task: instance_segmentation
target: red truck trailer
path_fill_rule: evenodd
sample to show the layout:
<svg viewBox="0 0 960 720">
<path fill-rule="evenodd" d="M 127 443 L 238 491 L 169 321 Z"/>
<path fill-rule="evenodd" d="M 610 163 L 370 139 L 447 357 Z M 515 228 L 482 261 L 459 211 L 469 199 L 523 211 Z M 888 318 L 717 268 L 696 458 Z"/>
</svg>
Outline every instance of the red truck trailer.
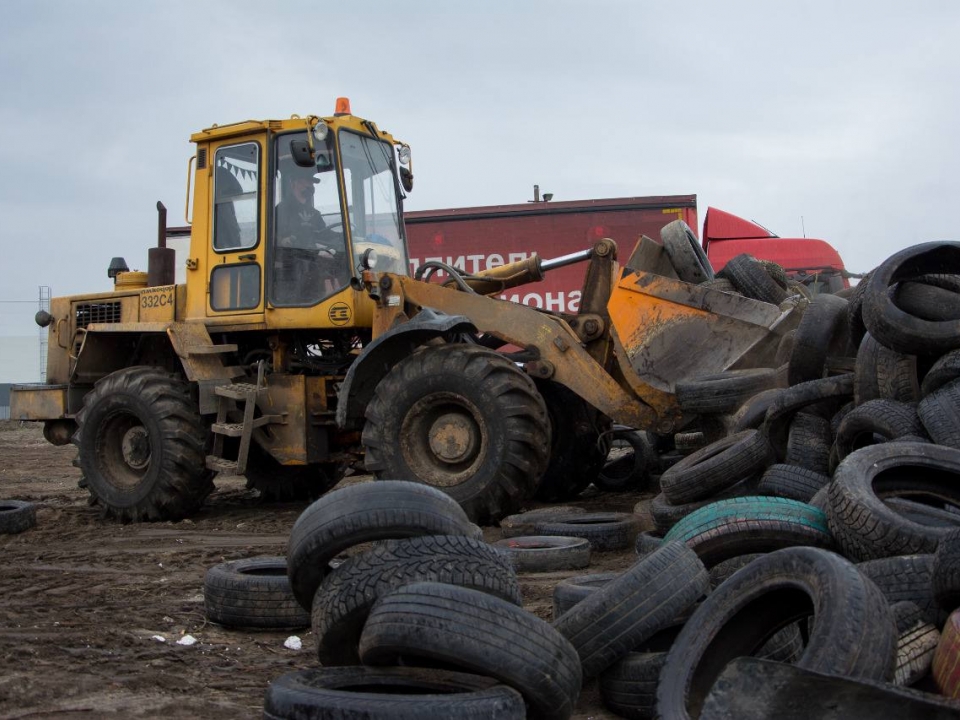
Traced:
<svg viewBox="0 0 960 720">
<path fill-rule="evenodd" d="M 657 239 L 663 226 L 679 218 L 695 230 L 698 226 L 695 194 L 554 202 L 535 202 L 507 205 L 406 212 L 405 217 L 411 272 L 427 260 L 439 260 L 472 273 L 525 258 L 534 253 L 545 259 L 558 257 L 589 248 L 599 239 L 609 237 L 618 242 L 622 262 L 631 251 L 642 234 Z M 576 264 L 554 270 L 541 282 L 509 291 L 500 297 L 547 310 L 572 313 L 578 311 L 584 264 Z"/>
<path fill-rule="evenodd" d="M 555 258 L 591 247 L 598 238 L 611 237 L 618 243 L 624 261 L 642 234 L 659 241 L 661 227 L 678 218 L 685 221 L 696 234 L 698 226 L 695 194 L 519 204 L 407 212 L 405 220 L 412 274 L 423 261 L 439 260 L 472 273 L 537 254 L 544 258 Z M 779 263 L 793 277 L 807 284 L 814 292 L 834 292 L 848 285 L 846 271 L 838 252 L 824 240 L 804 238 L 780 238 L 763 227 L 716 208 L 707 209 L 702 244 L 714 269 L 719 272 L 728 260 L 742 252 Z M 500 297 L 549 310 L 574 313 L 578 306 L 584 269 L 582 263 L 553 270 L 544 281 L 510 291 Z"/>
</svg>

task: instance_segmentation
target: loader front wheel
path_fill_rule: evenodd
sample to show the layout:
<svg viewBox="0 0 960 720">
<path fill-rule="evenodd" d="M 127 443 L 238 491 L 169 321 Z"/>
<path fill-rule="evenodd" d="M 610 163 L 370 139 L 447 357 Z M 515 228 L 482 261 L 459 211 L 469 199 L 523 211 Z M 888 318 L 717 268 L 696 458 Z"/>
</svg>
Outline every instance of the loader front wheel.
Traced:
<svg viewBox="0 0 960 720">
<path fill-rule="evenodd" d="M 474 522 L 491 522 L 518 509 L 533 494 L 550 458 L 550 428 L 546 407 L 532 380 L 507 359 L 491 350 L 471 345 L 453 344 L 424 348 L 395 365 L 381 381 L 366 411 L 362 441 L 366 451 L 366 468 L 379 479 L 415 480 L 435 487 L 454 497 Z"/>
<path fill-rule="evenodd" d="M 194 512 L 213 489 L 211 475 L 205 468 L 205 443 L 207 432 L 187 383 L 178 376 L 153 367 L 139 366 L 117 371 L 101 379 L 87 396 L 77 418 L 78 429 L 71 440 L 78 448 L 78 459 L 90 492 L 105 514 L 125 522 L 151 520 L 179 520 Z"/>
</svg>

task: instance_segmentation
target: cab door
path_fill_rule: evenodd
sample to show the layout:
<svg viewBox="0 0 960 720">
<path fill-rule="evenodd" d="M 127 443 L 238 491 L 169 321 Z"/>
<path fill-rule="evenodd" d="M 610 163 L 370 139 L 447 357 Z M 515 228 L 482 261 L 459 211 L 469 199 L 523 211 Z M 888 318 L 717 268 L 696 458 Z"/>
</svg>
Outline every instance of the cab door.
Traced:
<svg viewBox="0 0 960 720">
<path fill-rule="evenodd" d="M 263 214 L 264 138 L 254 138 L 236 142 L 227 142 L 213 148 L 210 197 L 211 203 L 210 239 L 207 251 L 207 317 L 260 314 L 264 313 L 264 270 L 265 224 Z"/>
</svg>

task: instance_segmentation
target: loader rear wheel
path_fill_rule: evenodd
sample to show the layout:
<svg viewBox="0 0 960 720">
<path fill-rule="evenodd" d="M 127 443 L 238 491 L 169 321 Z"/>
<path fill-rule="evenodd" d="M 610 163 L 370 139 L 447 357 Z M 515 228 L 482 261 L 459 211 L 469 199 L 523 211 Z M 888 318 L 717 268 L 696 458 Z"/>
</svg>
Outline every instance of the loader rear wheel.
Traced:
<svg viewBox="0 0 960 720">
<path fill-rule="evenodd" d="M 179 520 L 196 510 L 213 488 L 210 473 L 206 470 L 204 449 L 207 432 L 187 383 L 178 376 L 153 367 L 137 366 L 115 372 L 101 379 L 85 398 L 83 407 L 76 417 L 78 429 L 71 441 L 79 447 L 78 460 L 91 494 L 106 514 L 124 522 L 148 520 Z"/>
<path fill-rule="evenodd" d="M 258 490 L 262 499 L 269 502 L 291 502 L 316 499 L 334 487 L 345 476 L 346 464 L 333 462 L 317 463 L 307 465 L 291 466 L 282 465 L 265 450 L 256 444 L 252 444 L 245 473 L 247 488 Z"/>
<path fill-rule="evenodd" d="M 381 381 L 365 413 L 366 422 L 361 439 L 366 450 L 366 468 L 379 479 L 410 479 L 439 488 L 455 499 L 474 522 L 488 522 L 515 511 L 534 492 L 550 458 L 550 427 L 546 407 L 532 380 L 507 359 L 490 350 L 472 345 L 453 344 L 427 347 L 398 363 Z"/>
</svg>

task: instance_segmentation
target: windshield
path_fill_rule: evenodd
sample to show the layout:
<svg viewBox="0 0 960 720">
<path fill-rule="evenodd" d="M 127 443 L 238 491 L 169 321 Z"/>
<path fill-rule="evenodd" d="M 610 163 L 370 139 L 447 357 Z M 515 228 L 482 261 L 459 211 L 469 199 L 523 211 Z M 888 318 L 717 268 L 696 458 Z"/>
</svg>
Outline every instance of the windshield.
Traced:
<svg viewBox="0 0 960 720">
<path fill-rule="evenodd" d="M 350 231 L 353 239 L 354 255 L 357 262 L 365 249 L 372 248 L 377 252 L 376 271 L 408 275 L 408 263 L 403 241 L 403 229 L 400 219 L 397 186 L 392 163 L 393 147 L 386 142 L 343 130 L 340 134 L 340 149 L 344 171 L 344 181 L 347 197 Z"/>
<path fill-rule="evenodd" d="M 274 249 L 272 266 L 271 301 L 279 305 L 314 305 L 345 287 L 351 276 L 350 258 L 344 238 L 334 148 L 329 138 L 327 142 L 315 141 L 316 167 L 300 167 L 292 160 L 291 143 L 306 142 L 306 132 L 282 134 L 275 141 L 274 209 L 273 228 Z"/>
</svg>

